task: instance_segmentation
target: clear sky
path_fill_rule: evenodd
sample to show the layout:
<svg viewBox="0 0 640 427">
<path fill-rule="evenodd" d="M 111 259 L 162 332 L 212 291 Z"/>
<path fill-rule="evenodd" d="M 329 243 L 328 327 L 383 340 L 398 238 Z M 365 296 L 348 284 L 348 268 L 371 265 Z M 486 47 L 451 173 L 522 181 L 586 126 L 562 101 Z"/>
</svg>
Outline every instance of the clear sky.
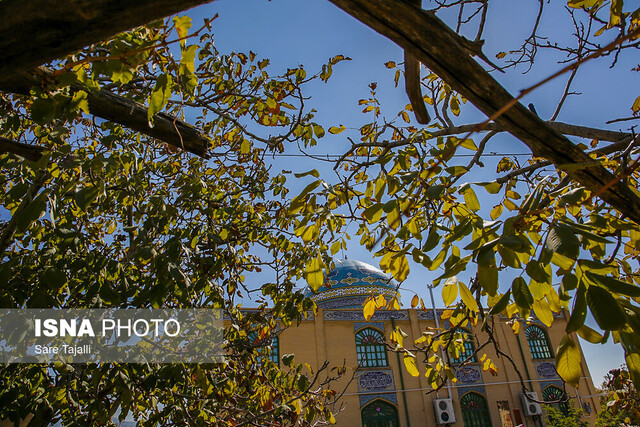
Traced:
<svg viewBox="0 0 640 427">
<path fill-rule="evenodd" d="M 356 101 L 368 96 L 368 84 L 377 81 L 384 114 L 394 116 L 408 103 L 401 81 L 398 89 L 393 86 L 393 73 L 383 65 L 388 61 L 402 62 L 402 49 L 357 21 L 326 0 L 218 0 L 186 13 L 195 18 L 220 14 L 213 24 L 216 46 L 221 53 L 252 51 L 271 60 L 270 72 L 274 73 L 302 64 L 308 72 L 315 72 L 331 57 L 341 53 L 353 60 L 338 64 L 329 83 L 313 83 L 305 94 L 312 97 L 308 104 L 318 111 L 315 119 L 326 128 L 340 124 L 356 128 L 365 122 Z M 630 115 L 629 107 L 637 93 L 624 87 L 638 87 L 638 73 L 633 74 L 628 71 L 634 64 L 624 57 L 615 69 L 610 71 L 611 59 L 601 59 L 585 65 L 578 74 L 574 90 L 583 94 L 569 98 L 558 121 L 621 130 L 626 128 L 604 125 L 607 120 Z M 530 33 L 538 6 L 538 1 L 491 0 L 485 36 L 485 53 L 491 58 L 498 52 L 516 49 Z M 517 69 L 495 77 L 513 94 L 562 68 L 556 61 L 563 58 L 555 54 L 542 54 L 531 72 L 523 74 L 524 69 Z M 595 345 L 583 342 L 582 346 L 595 383 L 598 387 L 608 369 L 619 367 L 624 361 L 622 350 L 615 344 Z M 573 30 L 562 0 L 547 6 L 540 28 L 541 34 L 567 41 Z M 548 118 L 553 112 L 567 78 L 563 77 L 545 86 L 528 97 L 523 103 L 533 102 L 541 117 Z M 426 284 L 437 275 L 413 265 L 413 272 L 403 285 L 403 298 L 407 303 L 415 291 L 427 299 Z M 520 142 L 506 135 L 494 139 L 487 151 L 497 153 L 523 153 L 522 160 L 526 160 L 528 149 Z M 320 142 L 317 153 L 342 154 L 350 145 L 342 135 L 329 135 Z M 329 171 L 329 167 L 309 159 L 285 158 L 278 160 L 278 166 L 298 172 L 315 168 Z M 371 254 L 352 241 L 347 256 L 377 265 Z M 461 123 L 485 119 L 468 104 L 463 109 L 465 116 Z M 482 176 L 478 176 L 478 181 L 495 180 L 495 165 L 489 160 Z M 436 301 L 441 301 L 439 290 L 435 290 Z M 441 14 L 442 19 L 451 19 L 445 14 Z"/>
</svg>

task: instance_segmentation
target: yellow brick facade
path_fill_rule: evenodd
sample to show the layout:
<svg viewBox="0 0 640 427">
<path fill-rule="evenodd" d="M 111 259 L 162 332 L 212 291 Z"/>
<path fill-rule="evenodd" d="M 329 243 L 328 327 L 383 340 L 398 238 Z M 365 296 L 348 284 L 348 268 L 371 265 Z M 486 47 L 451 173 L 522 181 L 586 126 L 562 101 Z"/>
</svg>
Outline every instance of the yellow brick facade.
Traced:
<svg viewBox="0 0 640 427">
<path fill-rule="evenodd" d="M 456 422 L 452 426 L 465 426 L 461 398 L 468 393 L 475 393 L 474 399 L 485 397 L 491 426 L 542 426 L 544 416 L 526 416 L 520 398 L 522 390 L 518 375 L 505 357 L 499 357 L 491 346 L 484 348 L 499 369 L 497 375 L 482 371 L 480 363 L 473 363 L 453 387 L 428 394 L 430 387 L 424 375 L 424 365 L 420 366 L 420 377 L 410 376 L 396 353 L 387 350 L 388 366 L 370 368 L 358 367 L 355 336 L 357 331 L 367 328 L 378 330 L 388 339 L 389 333 L 397 325 L 408 335 L 405 344 L 417 339 L 427 327 L 435 327 L 432 311 L 417 310 L 377 311 L 371 321 L 365 322 L 361 309 L 319 309 L 317 315 L 311 319 L 283 330 L 279 336 L 279 354 L 295 353 L 297 362 L 307 362 L 316 370 L 326 359 L 333 366 L 347 364 L 347 374 L 333 387 L 339 390 L 346 386 L 346 391 L 340 402 L 341 410 L 336 418 L 339 427 L 363 426 L 361 412 L 366 405 L 382 401 L 387 408 L 390 404 L 397 412 L 398 425 L 403 427 L 436 425 L 433 400 L 437 398 L 447 398 L 451 395 Z M 521 331 L 516 336 L 505 319 L 496 319 L 495 333 L 501 349 L 514 360 L 528 388 L 536 392 L 541 401 L 546 387 L 553 386 L 562 388 L 562 382 L 555 372 L 553 358 L 534 360 L 526 336 L 527 324 L 523 322 Z M 584 408 L 591 425 L 594 421 L 599 403 L 587 366 L 582 360 L 582 377 L 578 390 L 567 386 L 566 391 L 572 398 L 573 405 Z M 529 323 L 542 328 L 547 332 L 553 354 L 565 333 L 566 317 L 562 315 L 557 317 L 552 327 L 548 328 L 534 320 Z M 470 330 L 482 343 L 487 336 L 478 327 Z M 347 384 L 353 375 L 354 380 Z"/>
</svg>

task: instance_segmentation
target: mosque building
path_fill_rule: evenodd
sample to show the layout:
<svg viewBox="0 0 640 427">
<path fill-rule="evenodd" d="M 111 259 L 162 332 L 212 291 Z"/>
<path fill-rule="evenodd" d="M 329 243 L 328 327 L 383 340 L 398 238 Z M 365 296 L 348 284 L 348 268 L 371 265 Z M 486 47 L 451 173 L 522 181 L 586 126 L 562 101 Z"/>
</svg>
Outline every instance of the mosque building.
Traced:
<svg viewBox="0 0 640 427">
<path fill-rule="evenodd" d="M 549 329 L 534 317 L 522 322 L 520 333 L 515 334 L 505 318 L 496 319 L 494 331 L 502 350 L 514 360 L 533 401 L 525 398 L 518 373 L 504 357 L 498 357 L 491 345 L 483 349 L 496 365 L 498 373 L 494 375 L 482 369 L 481 360 L 455 369 L 455 362 L 467 359 L 475 350 L 474 340 L 470 339 L 464 342 L 464 353 L 452 360 L 458 381 L 436 392 L 426 394 L 431 388 L 424 374 L 424 365 L 419 355 L 417 361 L 421 376 L 413 377 L 407 372 L 400 354 L 388 350 L 383 343 L 388 341 L 389 333 L 398 326 L 406 333 L 405 343 L 413 343 L 428 327 L 449 326 L 439 318 L 444 310 L 426 309 L 377 310 L 370 320 L 366 321 L 363 314 L 363 304 L 370 295 L 384 295 L 388 299 L 396 295 L 396 288 L 390 277 L 371 265 L 350 259 L 335 260 L 335 268 L 325 277 L 325 285 L 316 293 L 307 292 L 317 303 L 319 311 L 300 324 L 286 329 L 273 339 L 270 357 L 275 361 L 285 354 L 294 353 L 297 362 L 309 363 L 315 370 L 328 360 L 331 366 L 347 365 L 347 373 L 334 388 L 346 387 L 336 419 L 338 427 L 391 427 L 398 426 L 407 427 L 447 425 L 465 427 L 513 427 L 520 426 L 541 427 L 545 425 L 544 408 L 537 401 L 559 401 L 566 392 L 575 407 L 582 408 L 589 424 L 594 424 L 599 400 L 584 358 L 581 363 L 582 375 L 577 389 L 564 385 L 555 368 L 555 351 L 565 333 L 567 313 L 557 314 L 553 324 Z M 479 325 L 467 329 L 468 337 L 478 337 L 481 343 L 486 335 Z"/>
</svg>

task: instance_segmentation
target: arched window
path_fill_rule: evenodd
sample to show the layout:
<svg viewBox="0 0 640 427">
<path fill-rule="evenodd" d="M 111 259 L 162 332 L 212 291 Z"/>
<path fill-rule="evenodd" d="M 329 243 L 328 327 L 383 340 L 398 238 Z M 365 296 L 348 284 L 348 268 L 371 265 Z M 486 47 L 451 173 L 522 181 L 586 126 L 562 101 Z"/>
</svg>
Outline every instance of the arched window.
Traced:
<svg viewBox="0 0 640 427">
<path fill-rule="evenodd" d="M 534 325 L 532 325 L 526 328 L 525 333 L 531 354 L 533 359 L 550 359 L 554 357 L 552 352 L 546 332 L 541 327 Z"/>
<path fill-rule="evenodd" d="M 375 329 L 367 328 L 357 332 L 355 336 L 356 348 L 358 363 L 360 367 L 375 367 L 388 366 L 386 351 L 383 334 Z"/>
<path fill-rule="evenodd" d="M 544 402 L 554 402 L 549 404 L 549 405 L 559 410 L 564 414 L 567 415 L 569 411 L 568 403 L 566 395 L 562 389 L 556 386 L 550 385 L 543 390 L 542 394 Z"/>
<path fill-rule="evenodd" d="M 279 337 L 276 335 L 272 337 L 268 337 L 264 338 L 260 341 L 258 340 L 258 336 L 256 332 L 252 332 L 248 336 L 252 345 L 256 346 L 259 356 L 258 364 L 259 362 L 261 365 L 261 359 L 267 358 L 279 366 Z"/>
<path fill-rule="evenodd" d="M 463 421 L 465 427 L 491 427 L 491 420 L 486 398 L 478 393 L 473 392 L 469 392 L 460 399 Z"/>
<path fill-rule="evenodd" d="M 399 427 L 399 422 L 397 409 L 392 405 L 381 400 L 376 400 L 361 409 L 362 422 L 362 427 Z"/>
<path fill-rule="evenodd" d="M 473 342 L 469 331 L 465 330 L 461 330 L 460 333 L 463 343 L 462 341 L 463 348 L 458 348 L 458 355 L 456 358 L 456 349 L 453 349 L 453 346 L 448 347 L 452 349 L 452 353 L 451 362 L 454 364 L 459 364 L 466 360 L 471 356 L 472 356 L 475 350 L 475 346 Z M 469 361 L 476 362 L 475 356 Z"/>
</svg>

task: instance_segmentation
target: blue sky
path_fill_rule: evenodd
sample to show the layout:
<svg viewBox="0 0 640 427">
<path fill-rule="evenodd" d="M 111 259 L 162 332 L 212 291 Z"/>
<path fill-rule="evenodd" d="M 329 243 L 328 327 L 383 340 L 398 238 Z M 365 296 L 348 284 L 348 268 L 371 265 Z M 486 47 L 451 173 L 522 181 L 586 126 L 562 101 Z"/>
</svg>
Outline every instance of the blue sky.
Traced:
<svg viewBox="0 0 640 427">
<path fill-rule="evenodd" d="M 213 25 L 216 46 L 221 53 L 252 51 L 271 60 L 270 72 L 275 73 L 302 64 L 308 72 L 315 72 L 331 57 L 340 54 L 350 57 L 353 61 L 343 62 L 335 67 L 333 76 L 328 83 L 312 83 L 305 94 L 312 97 L 308 104 L 317 110 L 316 120 L 326 128 L 340 124 L 356 128 L 366 122 L 357 103 L 359 99 L 368 96 L 368 84 L 377 81 L 384 114 L 394 117 L 408 102 L 401 83 L 398 88 L 393 87 L 393 72 L 384 66 L 387 61 L 402 62 L 402 49 L 357 21 L 326 0 L 218 0 L 186 13 L 194 18 L 194 28 L 198 27 L 197 18 L 219 14 Z M 638 73 L 629 73 L 634 60 L 623 57 L 616 69 L 610 71 L 611 58 L 604 58 L 587 64 L 579 71 L 574 89 L 583 95 L 569 98 L 558 121 L 626 131 L 625 126 L 605 126 L 607 120 L 630 115 L 629 107 L 637 94 L 625 87 L 638 87 Z M 538 1 L 492 0 L 487 23 L 485 53 L 491 58 L 498 52 L 516 49 L 530 31 L 538 6 Z M 520 68 L 495 77 L 514 94 L 561 68 L 556 62 L 563 57 L 556 54 L 541 54 L 533 70 L 525 75 Z M 608 369 L 619 367 L 624 361 L 622 350 L 615 344 L 595 345 L 582 342 L 582 346 L 595 383 L 598 387 Z M 548 5 L 540 27 L 541 33 L 567 40 L 574 29 L 569 26 L 563 0 Z M 563 77 L 546 85 L 526 98 L 523 103 L 533 102 L 542 118 L 548 118 L 553 112 L 567 78 Z M 403 287 L 409 290 L 402 296 L 406 303 L 415 291 L 427 299 L 426 283 L 438 275 L 415 267 Z M 499 153 L 528 153 L 528 149 L 520 142 L 506 135 L 493 139 L 487 151 Z M 315 168 L 328 171 L 327 165 L 300 158 L 279 159 L 276 166 L 299 172 Z M 343 153 L 349 146 L 343 135 L 329 135 L 320 142 L 316 152 L 334 154 Z M 347 255 L 377 266 L 377 262 L 367 251 L 352 240 Z M 477 181 L 489 181 L 495 178 L 494 162 L 488 161 Z M 465 116 L 461 123 L 485 119 L 468 104 L 463 109 Z M 435 290 L 436 302 L 441 301 L 439 290 Z M 438 15 L 445 20 L 452 18 L 446 14 Z"/>
</svg>

